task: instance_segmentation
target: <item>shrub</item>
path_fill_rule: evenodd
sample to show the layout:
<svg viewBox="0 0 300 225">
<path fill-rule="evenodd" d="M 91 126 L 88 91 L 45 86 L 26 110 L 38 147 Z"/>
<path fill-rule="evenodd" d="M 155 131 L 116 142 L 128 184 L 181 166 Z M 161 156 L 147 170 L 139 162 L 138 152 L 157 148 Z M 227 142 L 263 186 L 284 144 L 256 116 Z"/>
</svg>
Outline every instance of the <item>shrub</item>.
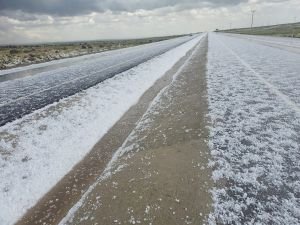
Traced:
<svg viewBox="0 0 300 225">
<path fill-rule="evenodd" d="M 12 49 L 8 52 L 11 54 L 18 54 L 20 51 L 16 49 Z"/>
</svg>

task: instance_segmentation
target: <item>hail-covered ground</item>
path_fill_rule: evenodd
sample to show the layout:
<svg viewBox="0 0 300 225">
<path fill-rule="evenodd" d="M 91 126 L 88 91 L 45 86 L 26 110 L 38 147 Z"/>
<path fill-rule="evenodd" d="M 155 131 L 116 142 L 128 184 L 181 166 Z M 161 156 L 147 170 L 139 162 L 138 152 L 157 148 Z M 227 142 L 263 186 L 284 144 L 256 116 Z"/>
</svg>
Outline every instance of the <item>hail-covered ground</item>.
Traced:
<svg viewBox="0 0 300 225">
<path fill-rule="evenodd" d="M 75 58 L 67 61 L 73 61 L 73 65 L 59 67 L 48 71 L 43 71 L 32 76 L 26 74 L 33 74 L 31 70 L 20 71 L 22 78 L 19 79 L 5 80 L 5 82 L 1 82 L 1 77 L 8 74 L 0 74 L 0 126 L 12 121 L 43 107 L 60 100 L 61 99 L 70 96 L 95 85 L 104 80 L 112 77 L 116 74 L 123 72 L 148 60 L 182 44 L 194 38 L 194 36 L 187 36 L 140 46 L 87 56 L 81 57 L 81 61 Z M 9 76 L 15 76 L 17 69 L 7 70 Z M 58 64 L 59 63 L 55 62 L 51 64 Z"/>
<path fill-rule="evenodd" d="M 245 35 L 231 34 L 233 35 L 228 34 L 227 35 L 236 37 L 244 39 L 251 41 L 255 41 L 260 43 L 271 44 L 282 46 L 290 47 L 295 48 L 300 48 L 300 39 L 298 38 L 280 37 L 256 35 Z"/>
<path fill-rule="evenodd" d="M 211 154 L 210 166 L 213 172 L 214 187 L 211 191 L 213 200 L 213 208 L 209 217 L 209 224 L 234 224 L 239 225 L 262 224 L 289 225 L 300 224 L 300 57 L 299 42 L 288 38 L 260 37 L 237 35 L 209 34 L 206 77 L 207 81 L 209 130 L 209 147 Z M 0 82 L 0 225 L 12 225 L 78 163 L 131 106 L 138 102 L 143 93 L 149 88 L 195 46 L 203 36 L 181 38 L 126 50 L 122 50 L 103 54 L 100 58 L 87 56 L 63 61 L 64 65 L 41 72 L 38 65 L 15 69 L 0 73 L 4 77 L 8 73 L 24 73 L 25 77 Z M 37 74 L 33 76 L 25 76 L 28 69 Z M 52 62 L 44 65 L 53 66 Z"/>
<path fill-rule="evenodd" d="M 4 126 L 0 127 L 0 225 L 12 225 L 46 193 L 88 153 L 99 140 L 119 119 L 129 108 L 137 102 L 144 92 L 154 84 L 156 80 L 163 76 L 174 64 L 199 42 L 201 36 L 172 40 L 158 44 L 144 46 L 144 50 L 135 47 L 134 52 L 138 53 L 135 58 L 141 57 L 145 59 L 146 55 L 156 55 L 160 53 L 167 52 L 90 88 L 38 110 Z M 23 79 L 1 83 L 0 86 L 7 87 L 8 95 L 1 91 L 0 98 L 4 105 L 12 99 L 26 98 L 27 93 L 42 91 L 35 98 L 47 98 L 47 94 L 42 90 L 48 90 L 54 86 L 56 90 L 66 87 L 70 88 L 67 82 L 64 86 L 58 87 L 64 78 L 73 80 L 77 75 L 84 76 L 90 70 L 94 70 L 95 74 L 104 65 L 95 60 L 59 70 L 62 74 L 60 78 L 58 71 L 48 72 Z M 133 50 L 127 55 L 130 59 L 133 54 Z M 116 57 L 125 56 L 119 52 Z M 34 84 L 41 84 L 35 88 Z M 85 79 L 77 84 L 84 83 Z M 22 91 L 17 91 L 18 86 Z"/>
<path fill-rule="evenodd" d="M 210 146 L 212 157 L 211 165 L 214 169 L 213 176 L 216 185 L 213 190 L 214 210 L 211 215 L 210 224 L 217 224 L 300 224 L 300 71 L 300 54 L 293 53 L 287 49 L 280 49 L 264 45 L 244 39 L 220 34 L 209 34 L 208 67 L 207 80 L 208 84 L 209 114 L 211 120 L 210 133 Z M 286 39 L 286 46 L 291 43 L 291 39 Z M 285 39 L 279 39 L 282 45 Z M 273 37 L 271 42 L 277 42 Z"/>
</svg>

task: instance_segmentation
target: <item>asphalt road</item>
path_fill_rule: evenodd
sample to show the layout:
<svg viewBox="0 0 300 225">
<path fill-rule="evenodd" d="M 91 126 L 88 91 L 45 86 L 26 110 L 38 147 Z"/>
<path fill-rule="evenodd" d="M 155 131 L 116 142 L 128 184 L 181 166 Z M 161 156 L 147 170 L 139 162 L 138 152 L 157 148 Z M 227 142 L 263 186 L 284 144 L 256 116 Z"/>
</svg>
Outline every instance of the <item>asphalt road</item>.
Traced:
<svg viewBox="0 0 300 225">
<path fill-rule="evenodd" d="M 213 178 L 216 183 L 216 187 L 213 191 L 214 201 L 214 224 L 272 224 L 280 225 L 299 224 L 300 218 L 299 190 L 300 170 L 300 78 L 300 55 L 282 46 L 287 45 L 294 40 L 279 38 L 281 44 L 264 44 L 267 42 L 274 43 L 276 38 L 270 37 L 263 37 L 264 43 L 245 38 L 241 35 L 210 34 L 207 71 L 209 107 L 210 107 L 209 115 L 211 119 L 210 136 L 210 146 L 214 167 Z M 262 37 L 254 36 L 253 39 L 259 39 Z M 295 43 L 294 50 L 298 49 Z"/>
<path fill-rule="evenodd" d="M 268 36 L 248 35 L 234 34 L 224 33 L 228 36 L 229 36 L 246 40 L 263 45 L 272 47 L 291 52 L 300 54 L 300 42 L 299 38 L 279 37 Z"/>
<path fill-rule="evenodd" d="M 95 85 L 122 72 L 127 70 L 182 44 L 194 38 L 194 36 L 187 36 L 169 40 L 130 48 L 93 55 L 91 57 L 75 58 L 64 63 L 59 64 L 55 63 L 47 66 L 33 69 L 23 70 L 8 74 L 2 74 L 0 81 L 0 127 L 36 110 L 58 101 L 63 98 L 70 96 Z"/>
</svg>

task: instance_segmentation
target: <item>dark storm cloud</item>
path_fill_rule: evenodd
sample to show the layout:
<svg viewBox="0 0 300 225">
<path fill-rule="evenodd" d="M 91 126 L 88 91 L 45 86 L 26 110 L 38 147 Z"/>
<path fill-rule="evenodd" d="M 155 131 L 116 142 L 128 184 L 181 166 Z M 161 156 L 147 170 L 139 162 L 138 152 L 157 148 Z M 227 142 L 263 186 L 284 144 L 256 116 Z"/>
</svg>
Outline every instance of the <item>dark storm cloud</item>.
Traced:
<svg viewBox="0 0 300 225">
<path fill-rule="evenodd" d="M 25 13 L 19 10 L 15 10 L 17 11 L 1 11 L 1 14 L 0 15 L 3 16 L 12 18 L 22 21 L 33 21 L 38 19 L 38 16 L 34 14 Z"/>
<path fill-rule="evenodd" d="M 237 4 L 243 2 L 247 2 L 247 0 L 0 0 L 0 13 L 2 14 L 6 11 L 15 11 L 19 10 L 28 13 L 32 13 L 53 15 L 60 16 L 68 16 L 81 15 L 86 14 L 92 12 L 102 12 L 108 10 L 115 12 L 130 11 L 128 12 L 134 11 L 139 9 L 150 10 L 166 7 L 176 7 L 179 9 L 186 9 L 205 5 L 213 7 L 225 6 Z"/>
<path fill-rule="evenodd" d="M 46 14 L 53 15 L 78 15 L 87 13 L 98 7 L 95 0 L 0 0 L 0 11 L 14 11 L 19 10 L 28 13 Z"/>
</svg>

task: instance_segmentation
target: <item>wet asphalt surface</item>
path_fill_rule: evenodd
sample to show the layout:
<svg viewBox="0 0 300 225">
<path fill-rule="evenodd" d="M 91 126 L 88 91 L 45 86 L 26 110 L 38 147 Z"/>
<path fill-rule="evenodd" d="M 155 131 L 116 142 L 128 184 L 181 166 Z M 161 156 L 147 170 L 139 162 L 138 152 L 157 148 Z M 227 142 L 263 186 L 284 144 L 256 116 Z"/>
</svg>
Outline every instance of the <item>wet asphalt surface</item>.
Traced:
<svg viewBox="0 0 300 225">
<path fill-rule="evenodd" d="M 51 65 L 44 68 L 32 69 L 22 71 L 1 76 L 0 87 L 0 127 L 26 115 L 34 111 L 91 87 L 107 79 L 136 66 L 186 42 L 195 37 L 190 36 L 149 44 L 110 52 L 103 54 L 98 54 L 92 57 L 88 60 L 84 59 L 81 61 L 75 58 L 72 65 L 72 61 L 61 65 Z"/>
</svg>

